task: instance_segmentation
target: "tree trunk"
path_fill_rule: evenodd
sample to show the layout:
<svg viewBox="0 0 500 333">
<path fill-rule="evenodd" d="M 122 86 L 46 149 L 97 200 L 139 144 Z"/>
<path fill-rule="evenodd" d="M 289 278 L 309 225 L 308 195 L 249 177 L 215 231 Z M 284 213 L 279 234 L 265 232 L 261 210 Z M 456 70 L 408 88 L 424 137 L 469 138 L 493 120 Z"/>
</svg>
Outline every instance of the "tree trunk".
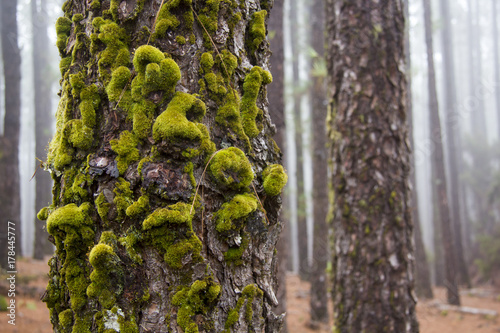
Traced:
<svg viewBox="0 0 500 333">
<path fill-rule="evenodd" d="M 49 46 L 46 17 L 47 13 L 46 4 L 46 0 L 41 0 L 38 7 L 36 1 L 31 1 L 31 11 L 33 42 L 33 63 L 34 87 L 35 129 L 36 146 L 35 151 L 36 157 L 41 160 L 46 160 L 46 148 L 50 140 L 51 134 L 52 117 L 51 106 L 51 91 L 49 67 L 49 57 L 48 46 Z M 50 203 L 51 199 L 51 193 L 52 181 L 49 173 L 39 169 L 36 175 L 36 191 L 35 208 L 37 212 Z M 35 217 L 35 232 L 34 259 L 43 259 L 44 255 L 49 255 L 53 253 L 53 245 L 49 242 L 47 233 L 44 223 Z"/>
<path fill-rule="evenodd" d="M 2 56 L 4 69 L 5 89 L 5 112 L 3 136 L 0 137 L 0 212 L 2 212 L 2 219 L 0 223 L 0 268 L 7 268 L 7 258 L 8 250 L 7 235 L 8 231 L 15 232 L 15 254 L 21 255 L 20 195 L 18 153 L 20 122 L 20 88 L 21 78 L 20 67 L 21 63 L 20 52 L 18 45 L 18 38 L 16 0 L 2 1 L 0 6 L 2 31 L 1 41 L 2 45 Z M 7 229 L 14 226 L 15 231 Z M 8 221 L 15 224 L 8 225 Z"/>
<path fill-rule="evenodd" d="M 416 263 L 415 276 L 415 289 L 417 296 L 428 299 L 432 299 L 433 297 L 429 266 L 422 236 L 420 219 L 416 178 L 416 173 L 414 155 L 410 153 L 410 164 L 411 168 L 410 175 L 410 180 L 412 185 L 411 198 L 412 217 L 414 224 L 415 248 L 415 259 Z M 408 0 L 404 0 L 405 10 L 405 17 L 406 21 L 405 30 L 406 73 L 407 85 L 407 114 L 409 130 L 409 135 L 412 151 L 415 146 L 413 133 L 414 129 L 413 122 L 412 92 L 411 85 L 411 64 L 409 26 L 409 7 Z"/>
<path fill-rule="evenodd" d="M 458 128 L 460 127 L 458 114 L 456 110 L 457 103 L 456 92 L 454 66 L 454 54 L 453 50 L 450 13 L 448 0 L 440 0 L 440 8 L 443 25 L 442 30 L 442 42 L 443 56 L 446 61 L 443 62 L 445 99 L 445 104 L 444 108 L 446 117 L 446 148 L 448 153 L 450 199 L 452 230 L 454 237 L 457 264 L 457 269 L 464 284 L 470 287 L 470 280 L 464 257 L 461 234 L 462 236 L 462 217 L 460 213 L 460 200 L 459 169 L 462 162 L 462 158 L 460 154 L 459 138 L 457 138 Z"/>
<path fill-rule="evenodd" d="M 414 271 L 413 226 L 409 204 L 409 173 L 410 167 L 406 113 L 406 83 L 404 71 L 404 21 L 403 2 L 399 0 L 384 1 L 338 0 L 328 0 L 326 13 L 328 40 L 327 60 L 329 83 L 329 139 L 332 144 L 332 186 L 335 198 L 333 229 L 333 292 L 335 332 L 419 332 L 415 311 L 416 300 L 413 293 Z"/>
<path fill-rule="evenodd" d="M 497 124 L 497 131 L 500 132 L 500 67 L 499 60 L 500 54 L 498 37 L 499 39 L 498 30 L 498 23 L 497 12 L 498 14 L 497 5 L 497 0 L 492 0 L 492 28 L 494 55 L 494 75 L 495 97 L 496 104 Z"/>
<path fill-rule="evenodd" d="M 311 298 L 310 302 L 311 312 L 311 326 L 327 325 L 329 321 L 328 306 L 327 277 L 326 268 L 328 260 L 328 229 L 327 218 L 329 205 L 328 200 L 328 185 L 326 181 L 328 177 L 327 151 L 326 120 L 327 109 L 325 80 L 326 73 L 313 73 L 313 84 L 311 88 L 311 95 L 313 150 L 313 186 L 314 220 L 313 263 L 311 270 Z M 313 61 L 318 69 L 324 62 L 324 2 L 315 0 L 312 5 L 310 18 L 311 26 L 311 46 L 317 55 Z"/>
<path fill-rule="evenodd" d="M 275 316 L 271 308 L 277 304 L 275 293 L 276 246 L 281 228 L 277 218 L 281 200 L 279 195 L 286 182 L 286 175 L 279 163 L 279 149 L 271 138 L 273 132 L 267 108 L 266 85 L 273 81 L 268 69 L 269 48 L 266 39 L 267 3 L 241 2 L 168 1 L 161 6 L 157 0 L 94 2 L 70 0 L 63 5 L 64 16 L 57 20 L 58 47 L 61 54 L 62 90 L 57 116 L 57 132 L 50 145 L 47 164 L 54 178 L 53 203 L 37 215 L 47 219 L 47 228 L 56 246 L 56 253 L 50 261 L 50 281 L 44 299 L 50 309 L 54 330 L 60 332 L 102 332 L 111 330 L 133 332 L 280 332 L 283 316 Z"/>
<path fill-rule="evenodd" d="M 277 144 L 281 149 L 284 156 L 286 153 L 284 142 L 286 128 L 285 127 L 284 104 L 284 73 L 283 68 L 284 64 L 283 39 L 283 4 L 284 0 L 276 0 L 271 11 L 269 21 L 269 30 L 274 32 L 270 48 L 272 52 L 270 59 L 271 69 L 273 76 L 273 82 L 268 86 L 269 106 L 269 113 L 276 127 L 276 134 L 273 136 Z M 286 276 L 288 260 L 288 249 L 289 235 L 288 222 L 284 221 L 281 235 L 277 245 L 278 257 L 277 261 L 278 265 L 278 277 L 277 298 L 279 303 L 275 310 L 277 314 L 285 313 L 287 308 L 286 299 Z M 280 215 L 280 220 L 284 220 L 284 212 L 287 201 L 283 194 L 283 209 Z M 282 333 L 288 333 L 286 319 L 286 315 L 283 322 Z"/>
<path fill-rule="evenodd" d="M 436 186 L 434 182 L 437 178 L 435 175 L 436 173 L 432 165 L 431 166 L 432 170 L 431 175 L 432 198 L 433 226 L 434 231 L 433 235 L 434 251 L 434 282 L 436 286 L 443 287 L 445 286 L 445 263 L 443 251 L 443 243 L 441 228 L 439 207 L 439 203 Z"/>
<path fill-rule="evenodd" d="M 448 303 L 455 305 L 460 305 L 460 297 L 458 292 L 456 268 L 455 267 L 456 261 L 453 243 L 453 237 L 450 216 L 450 209 L 448 204 L 447 183 L 442 139 L 441 123 L 440 125 L 439 111 L 435 78 L 435 71 L 433 55 L 433 48 L 431 14 L 430 0 L 423 0 L 424 7 L 425 35 L 427 51 L 428 79 L 429 107 L 429 120 L 431 137 L 433 138 L 434 150 L 432 156 L 432 166 L 434 173 L 433 186 L 435 186 L 436 200 L 439 206 L 439 225 L 441 230 L 442 244 L 444 249 L 445 271 L 447 294 Z"/>
</svg>

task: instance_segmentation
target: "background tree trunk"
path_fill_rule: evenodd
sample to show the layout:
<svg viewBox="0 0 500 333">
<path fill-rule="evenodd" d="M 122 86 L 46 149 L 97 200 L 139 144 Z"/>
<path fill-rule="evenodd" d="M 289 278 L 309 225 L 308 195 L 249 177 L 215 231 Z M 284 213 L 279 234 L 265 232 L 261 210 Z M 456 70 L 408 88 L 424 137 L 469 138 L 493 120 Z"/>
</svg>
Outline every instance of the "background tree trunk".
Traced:
<svg viewBox="0 0 500 333">
<path fill-rule="evenodd" d="M 17 0 L 2 1 L 0 5 L 2 32 L 1 40 L 5 85 L 5 113 L 3 134 L 0 138 L 0 180 L 0 212 L 2 212 L 2 219 L 0 223 L 0 267 L 7 268 L 7 229 L 9 221 L 14 223 L 16 236 L 15 251 L 17 255 L 21 255 L 20 192 L 19 182 L 18 155 L 20 120 L 20 90 L 21 76 L 20 69 L 21 61 L 18 43 L 17 14 Z"/>
<path fill-rule="evenodd" d="M 284 6 L 283 5 L 284 0 L 276 0 L 273 5 L 269 20 L 269 31 L 274 33 L 274 37 L 270 40 L 270 47 L 272 54 L 270 58 L 271 70 L 273 77 L 273 82 L 268 86 L 269 106 L 269 112 L 272 120 L 276 127 L 276 132 L 274 139 L 284 155 L 286 155 L 285 138 L 285 133 L 286 129 L 285 125 L 284 104 L 284 72 L 283 68 L 284 64 L 283 25 Z M 275 310 L 277 314 L 285 313 L 287 308 L 286 299 L 286 278 L 289 250 L 288 252 L 289 233 L 288 222 L 285 217 L 284 213 L 287 200 L 282 194 L 283 202 L 283 208 L 279 218 L 283 221 L 283 229 L 277 245 L 278 257 L 278 277 L 277 298 L 279 303 Z M 285 315 L 283 323 L 282 333 L 287 333 L 288 331 Z"/>
<path fill-rule="evenodd" d="M 50 261 L 50 281 L 44 299 L 51 311 L 51 320 L 56 331 L 92 332 L 110 329 L 133 332 L 280 332 L 283 317 L 273 315 L 272 307 L 278 305 L 275 293 L 276 245 L 282 227 L 277 218 L 281 200 L 279 194 L 287 179 L 279 162 L 279 149 L 271 138 L 273 132 L 267 108 L 266 86 L 273 79 L 267 70 L 269 49 L 266 39 L 267 3 L 243 2 L 166 2 L 160 10 L 158 1 L 102 3 L 70 0 L 63 5 L 64 16 L 57 21 L 58 45 L 61 55 L 62 87 L 57 119 L 57 132 L 50 146 L 48 164 L 54 177 L 53 204 L 40 212 L 39 217 L 47 219 L 47 228 L 56 246 L 56 253 Z"/>
<path fill-rule="evenodd" d="M 311 7 L 310 21 L 311 25 L 311 46 L 317 55 L 313 60 L 313 73 L 311 90 L 313 153 L 313 194 L 314 220 L 313 263 L 311 270 L 311 299 L 310 303 L 311 311 L 311 323 L 313 327 L 319 324 L 328 325 L 329 321 L 328 306 L 328 300 L 327 275 L 326 271 L 328 259 L 328 230 L 327 217 L 329 205 L 328 186 L 327 180 L 328 176 L 326 123 L 327 108 L 326 93 L 326 73 L 319 71 L 324 65 L 324 11 L 325 7 L 323 1 L 314 1 Z"/>
<path fill-rule="evenodd" d="M 453 236 L 450 218 L 450 209 L 448 203 L 447 184 L 443 146 L 441 139 L 442 137 L 436 86 L 435 79 L 435 72 L 433 54 L 431 11 L 430 0 L 423 0 L 424 7 L 425 35 L 427 50 L 428 78 L 429 100 L 429 117 L 430 131 L 434 144 L 434 150 L 432 156 L 432 166 L 434 173 L 433 183 L 436 188 L 435 192 L 438 196 L 434 197 L 439 205 L 439 225 L 441 230 L 442 244 L 444 248 L 445 272 L 448 303 L 456 305 L 460 305 L 460 297 L 458 292 L 456 268 L 455 267 L 456 261 L 453 243 Z"/>
<path fill-rule="evenodd" d="M 46 159 L 47 152 L 46 149 L 50 140 L 52 124 L 51 99 L 51 86 L 48 48 L 50 44 L 48 39 L 47 26 L 47 9 L 45 0 L 41 0 L 37 6 L 37 1 L 31 1 L 31 8 L 32 29 L 33 43 L 33 63 L 34 87 L 35 129 L 36 145 L 35 154 L 37 158 L 43 161 Z M 36 213 L 51 202 L 51 193 L 52 181 L 49 173 L 39 169 L 36 175 L 36 190 L 35 209 Z M 48 234 L 45 228 L 45 224 L 37 218 L 35 218 L 35 232 L 34 259 L 43 259 L 44 255 L 49 255 L 53 253 L 53 247 L 48 238 Z"/>
<path fill-rule="evenodd" d="M 329 83 L 328 97 L 329 101 L 330 133 L 333 185 L 335 200 L 333 230 L 334 237 L 333 252 L 333 284 L 334 320 L 337 332 L 418 332 L 413 293 L 413 227 L 409 197 L 408 174 L 410 167 L 406 113 L 406 83 L 403 65 L 405 60 L 404 49 L 404 6 L 401 0 L 382 1 L 340 0 L 328 0 L 326 13 L 328 40 L 327 60 Z"/>
<path fill-rule="evenodd" d="M 497 128 L 500 133 L 500 66 L 499 61 L 500 53 L 499 49 L 498 20 L 497 0 L 492 0 L 492 29 L 494 56 L 494 78 L 496 110 L 497 120 Z"/>
</svg>

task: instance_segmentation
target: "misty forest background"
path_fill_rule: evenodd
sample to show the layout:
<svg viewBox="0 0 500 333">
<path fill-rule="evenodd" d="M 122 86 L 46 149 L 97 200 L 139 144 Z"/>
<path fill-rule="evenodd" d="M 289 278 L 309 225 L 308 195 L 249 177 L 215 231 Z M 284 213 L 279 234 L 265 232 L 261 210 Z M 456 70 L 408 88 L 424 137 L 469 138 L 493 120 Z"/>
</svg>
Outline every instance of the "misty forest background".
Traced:
<svg viewBox="0 0 500 333">
<path fill-rule="evenodd" d="M 421 242 L 417 238 L 417 291 L 420 297 L 430 297 L 421 278 L 428 273 L 433 285 L 445 286 L 443 238 L 439 230 L 439 203 L 442 199 L 436 190 L 439 180 L 432 160 L 442 138 L 446 160 L 446 181 L 450 206 L 458 281 L 465 287 L 489 284 L 500 287 L 500 91 L 498 31 L 499 7 L 495 0 L 463 0 L 449 1 L 449 13 L 444 13 L 439 1 L 409 0 L 408 25 L 410 57 L 411 100 L 414 168 L 414 216 Z M 269 38 L 273 52 L 271 71 L 282 71 L 284 99 L 280 94 L 279 79 L 269 86 L 270 109 L 278 131 L 277 140 L 283 148 L 283 162 L 290 178 L 284 193 L 282 218 L 286 223 L 281 251 L 288 254 L 286 268 L 306 281 L 314 278 L 319 259 L 315 257 L 314 243 L 328 256 L 328 243 L 323 239 L 315 239 L 314 234 L 328 219 L 328 181 L 324 179 L 324 189 L 313 188 L 313 178 L 328 169 L 326 149 L 320 149 L 315 140 L 318 129 L 325 128 L 325 120 L 313 117 L 314 108 L 327 108 L 323 92 L 327 69 L 321 48 L 323 32 L 316 15 L 322 9 L 310 0 L 276 1 L 269 23 Z M 18 254 L 27 257 L 49 255 L 53 247 L 46 241 L 48 234 L 43 231 L 44 222 L 36 219 L 37 210 L 51 203 L 51 185 L 41 180 L 44 172 L 38 166 L 46 157 L 43 152 L 55 130 L 55 111 L 57 107 L 60 75 L 54 23 L 61 14 L 62 0 L 18 0 L 18 42 L 21 59 L 21 104 L 19 158 L 21 211 Z M 0 56 L 0 135 L 4 135 L 5 96 L 4 67 Z M 430 33 L 426 37 L 424 3 L 430 6 Z M 441 135 L 433 127 L 430 111 L 440 115 Z M 432 40 L 434 68 L 429 67 L 429 36 Z M 317 156 L 325 164 L 316 171 L 312 166 Z M 431 87 L 434 69 L 437 95 L 433 96 Z M 322 212 L 316 212 L 314 203 L 323 200 Z M 282 107 L 285 113 L 281 116 L 272 109 Z M 314 190 L 322 191 L 320 196 L 313 196 Z M 313 45 L 319 39 L 319 47 Z"/>
</svg>

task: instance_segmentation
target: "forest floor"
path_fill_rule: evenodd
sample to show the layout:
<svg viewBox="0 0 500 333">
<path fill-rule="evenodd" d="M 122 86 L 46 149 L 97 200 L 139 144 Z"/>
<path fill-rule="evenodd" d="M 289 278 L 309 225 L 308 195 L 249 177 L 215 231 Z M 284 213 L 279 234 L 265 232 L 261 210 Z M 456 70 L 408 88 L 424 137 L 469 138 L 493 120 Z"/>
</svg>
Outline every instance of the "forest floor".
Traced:
<svg viewBox="0 0 500 333">
<path fill-rule="evenodd" d="M 8 324 L 7 312 L 0 312 L 0 333 L 48 333 L 53 331 L 49 319 L 49 312 L 45 305 L 39 300 L 46 286 L 48 269 L 46 262 L 29 259 L 20 259 L 17 264 L 18 272 L 16 282 L 16 288 L 18 292 L 16 299 L 16 326 Z M 420 301 L 417 307 L 417 313 L 420 324 L 420 333 L 500 333 L 500 318 L 487 315 L 480 315 L 464 314 L 452 311 L 443 311 L 434 306 L 437 301 L 442 303 L 446 300 L 444 288 L 436 288 L 434 301 Z M 290 333 L 324 333 L 331 332 L 331 329 L 313 330 L 309 327 L 309 283 L 302 281 L 295 275 L 287 275 L 287 285 L 288 327 Z M 489 288 L 478 288 L 472 293 L 466 290 L 462 291 L 462 306 L 492 310 L 500 314 L 500 291 Z M 0 282 L 0 293 L 5 295 L 6 276 L 2 276 Z M 332 312 L 330 304 L 330 313 Z"/>
</svg>

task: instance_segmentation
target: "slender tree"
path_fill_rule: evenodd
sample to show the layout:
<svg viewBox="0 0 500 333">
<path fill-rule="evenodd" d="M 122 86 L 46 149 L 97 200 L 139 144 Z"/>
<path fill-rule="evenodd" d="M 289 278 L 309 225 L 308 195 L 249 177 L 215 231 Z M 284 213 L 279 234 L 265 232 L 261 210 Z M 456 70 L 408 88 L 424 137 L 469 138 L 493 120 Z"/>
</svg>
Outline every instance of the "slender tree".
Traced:
<svg viewBox="0 0 500 333">
<path fill-rule="evenodd" d="M 35 116 L 35 133 L 36 145 L 35 154 L 41 160 L 45 160 L 46 154 L 46 149 L 50 140 L 52 123 L 51 100 L 51 83 L 49 69 L 49 52 L 48 48 L 50 44 L 48 37 L 46 0 L 40 0 L 40 2 L 34 1 L 31 2 L 32 35 L 33 37 L 33 71 L 34 79 L 33 84 Z M 36 189 L 35 208 L 37 212 L 50 203 L 51 199 L 51 190 L 52 182 L 49 172 L 37 172 L 36 177 Z M 53 254 L 53 246 L 48 240 L 48 235 L 43 222 L 36 218 L 35 223 L 35 235 L 34 258 L 41 259 L 46 255 Z"/>
<path fill-rule="evenodd" d="M 4 71 L 5 93 L 4 98 L 5 104 L 4 127 L 3 134 L 0 138 L 0 210 L 2 217 L 0 224 L 0 267 L 7 268 L 7 261 L 8 245 L 14 248 L 17 255 L 21 254 L 20 195 L 18 154 L 20 123 L 20 91 L 21 75 L 20 71 L 21 59 L 18 44 L 17 13 L 17 0 L 1 1 L 0 8 L 2 36 L 1 35 L 3 67 Z M 8 244 L 7 232 L 9 227 L 15 227 L 16 244 Z M 8 222 L 15 223 L 9 226 Z"/>
<path fill-rule="evenodd" d="M 412 216 L 414 224 L 415 246 L 416 266 L 415 289 L 418 296 L 424 298 L 432 299 L 433 297 L 429 266 L 422 237 L 419 209 L 419 203 L 416 182 L 416 175 L 414 155 L 410 153 L 410 164 L 412 169 L 410 173 L 410 177 L 412 186 L 411 198 Z M 408 0 L 404 0 L 406 24 L 405 27 L 405 38 L 407 93 L 407 116 L 408 120 L 410 144 L 412 149 L 415 147 L 414 136 L 412 97 L 411 72 L 410 39 L 409 32 L 409 7 Z"/>
<path fill-rule="evenodd" d="M 327 279 L 326 271 L 328 259 L 328 226 L 327 222 L 328 206 L 328 183 L 324 180 L 328 179 L 326 122 L 326 74 L 323 70 L 324 64 L 324 1 L 314 1 L 311 7 L 311 46 L 317 55 L 314 59 L 311 93 L 312 125 L 313 137 L 313 188 L 314 218 L 313 265 L 311 269 L 311 298 L 310 302 L 312 326 L 325 325 L 329 322 L 328 306 Z"/>
<path fill-rule="evenodd" d="M 455 266 L 456 262 L 453 240 L 452 229 L 450 215 L 450 209 L 448 203 L 447 184 L 443 146 L 441 138 L 442 134 L 439 115 L 439 111 L 435 78 L 434 56 L 433 47 L 431 11 L 430 0 L 423 0 L 424 8 L 424 16 L 425 36 L 427 51 L 428 79 L 429 107 L 429 120 L 431 137 L 433 138 L 434 148 L 431 158 L 434 178 L 433 183 L 436 195 L 434 199 L 439 206 L 439 224 L 442 239 L 441 243 L 444 249 L 445 271 L 448 303 L 456 305 L 460 305 L 460 297 L 458 292 L 456 268 Z"/>
<path fill-rule="evenodd" d="M 446 149 L 448 153 L 450 200 L 452 229 L 456 254 L 457 268 L 463 283 L 470 287 L 470 280 L 463 251 L 462 240 L 462 219 L 460 207 L 460 195 L 459 172 L 462 161 L 462 157 L 459 153 L 461 144 L 459 136 L 459 130 L 460 126 L 456 108 L 457 104 L 454 65 L 455 61 L 452 40 L 451 18 L 448 0 L 440 0 L 440 12 L 443 24 L 441 31 L 442 48 L 445 61 L 443 63 L 444 85 L 445 97 L 444 101 L 446 137 Z M 452 280 L 447 283 L 454 283 Z"/>
<path fill-rule="evenodd" d="M 276 142 L 284 154 L 286 154 L 284 142 L 286 129 L 285 126 L 284 103 L 284 65 L 283 30 L 284 0 L 277 0 L 274 3 L 269 20 L 269 31 L 275 35 L 272 39 L 270 48 L 272 52 L 270 59 L 271 69 L 273 76 L 273 82 L 268 86 L 269 104 L 269 113 L 276 127 L 276 131 L 274 138 Z M 279 304 L 274 311 L 279 314 L 286 312 L 286 277 L 288 258 L 289 229 L 287 227 L 288 223 L 285 222 L 277 245 L 278 257 L 278 281 L 277 296 Z M 285 316 L 282 331 L 284 333 L 288 332 Z M 283 211 L 286 205 L 287 200 L 283 200 Z M 285 214 L 281 213 L 279 218 L 283 220 Z"/>
<path fill-rule="evenodd" d="M 54 176 L 53 203 L 37 215 L 47 221 L 47 229 L 56 244 L 56 253 L 50 260 L 50 280 L 44 299 L 51 311 L 51 320 L 55 331 L 91 332 L 113 330 L 124 332 L 280 332 L 282 317 L 273 314 L 272 307 L 277 305 L 274 274 L 276 262 L 275 247 L 281 229 L 277 217 L 280 206 L 280 193 L 286 182 L 286 174 L 279 163 L 279 149 L 271 138 L 271 123 L 267 107 L 266 86 L 273 80 L 267 66 L 269 50 L 265 32 L 270 3 L 240 2 L 170 1 L 162 3 L 152 0 L 128 3 L 70 0 L 63 5 L 64 16 L 56 22 L 57 44 L 61 56 L 62 90 L 57 115 L 57 131 L 50 145 L 47 166 Z"/>
<path fill-rule="evenodd" d="M 499 45 L 498 22 L 498 17 L 497 2 L 496 0 L 492 0 L 492 34 L 493 38 L 494 60 L 494 72 L 495 94 L 496 107 L 497 121 L 497 131 L 500 132 L 500 65 L 499 61 L 500 56 Z"/>
<path fill-rule="evenodd" d="M 333 227 L 333 285 L 334 319 L 336 332 L 419 332 L 415 311 L 416 300 L 413 296 L 414 274 L 413 224 L 409 204 L 409 173 L 410 167 L 406 110 L 406 82 L 404 70 L 405 55 L 404 50 L 404 8 L 402 0 L 379 1 L 375 0 L 328 0 L 326 12 L 328 41 L 327 60 L 329 84 L 328 93 L 329 106 L 332 171 L 332 184 L 335 200 Z"/>
</svg>

